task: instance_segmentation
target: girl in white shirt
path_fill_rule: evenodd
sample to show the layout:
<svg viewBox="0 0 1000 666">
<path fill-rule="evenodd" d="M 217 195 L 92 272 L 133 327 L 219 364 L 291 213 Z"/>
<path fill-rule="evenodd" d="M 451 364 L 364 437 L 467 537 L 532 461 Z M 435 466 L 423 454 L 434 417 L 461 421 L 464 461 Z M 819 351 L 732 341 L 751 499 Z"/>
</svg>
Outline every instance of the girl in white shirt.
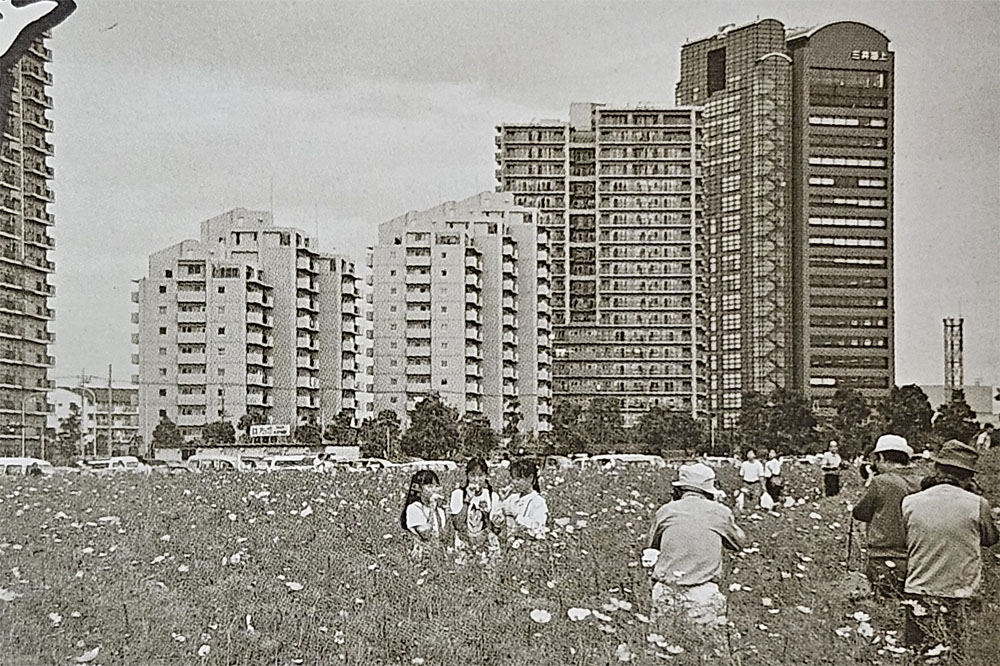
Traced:
<svg viewBox="0 0 1000 666">
<path fill-rule="evenodd" d="M 417 559 L 423 557 L 431 544 L 440 544 L 444 542 L 447 519 L 442 491 L 437 475 L 432 470 L 419 470 L 411 478 L 406 500 L 400 519 L 401 526 L 413 536 L 413 548 L 410 555 Z"/>
<path fill-rule="evenodd" d="M 764 466 L 765 487 L 766 491 L 775 502 L 779 501 L 783 483 L 781 474 L 782 462 L 777 455 L 775 450 L 771 449 L 768 454 L 768 459 Z"/>
<path fill-rule="evenodd" d="M 507 519 L 507 524 L 510 535 L 526 534 L 539 539 L 544 538 L 548 514 L 546 501 L 539 493 L 538 473 L 536 464 L 529 460 L 518 460 L 511 463 L 509 470 L 514 491 L 503 501 L 503 511 Z"/>
<path fill-rule="evenodd" d="M 480 458 L 471 458 L 466 465 L 466 484 L 452 492 L 450 500 L 450 512 L 455 532 L 455 547 L 463 550 L 467 545 L 479 551 L 485 551 L 492 555 L 499 550 L 498 534 L 502 528 L 505 520 L 499 496 L 491 487 L 486 462 Z"/>
</svg>

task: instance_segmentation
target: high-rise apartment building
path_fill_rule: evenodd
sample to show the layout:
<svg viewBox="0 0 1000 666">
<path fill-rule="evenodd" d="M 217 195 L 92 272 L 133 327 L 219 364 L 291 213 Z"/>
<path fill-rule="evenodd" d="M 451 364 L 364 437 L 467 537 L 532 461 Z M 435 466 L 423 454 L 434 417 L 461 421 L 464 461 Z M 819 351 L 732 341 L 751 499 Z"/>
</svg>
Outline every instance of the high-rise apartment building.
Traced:
<svg viewBox="0 0 1000 666">
<path fill-rule="evenodd" d="M 650 407 L 660 406 L 701 413 L 705 396 L 704 320 L 699 313 L 700 260 L 697 245 L 701 221 L 699 113 L 695 109 L 650 107 L 632 108 L 573 103 L 569 120 L 499 125 L 496 134 L 498 190 L 512 193 L 517 204 L 540 209 L 538 225 L 550 234 L 553 328 L 555 335 L 554 396 L 585 404 L 595 397 L 612 397 L 620 401 L 627 423 L 632 423 Z"/>
<path fill-rule="evenodd" d="M 840 22 L 809 30 L 788 31 L 778 20 L 766 19 L 742 26 L 727 26 L 713 36 L 687 43 L 681 50 L 681 76 L 676 88 L 676 102 L 703 107 L 706 278 L 711 413 L 721 416 L 723 428 L 736 425 L 743 393 L 785 387 L 808 395 L 816 407 L 825 407 L 838 388 L 856 389 L 870 397 L 882 396 L 893 381 L 892 218 L 893 57 L 884 34 L 857 22 Z"/>
<path fill-rule="evenodd" d="M 132 322 L 139 327 L 132 340 L 139 347 L 133 362 L 137 362 L 142 436 L 147 443 L 161 417 L 173 419 L 187 439 L 198 437 L 204 424 L 222 420 L 235 422 L 246 413 L 260 413 L 270 423 L 294 426 L 313 420 L 322 427 L 342 409 L 354 413 L 357 376 L 357 282 L 354 263 L 345 257 L 320 253 L 314 240 L 299 229 L 274 226 L 270 213 L 237 209 L 201 223 L 201 240 L 185 240 L 150 256 L 149 275 L 139 281 L 133 300 L 139 305 Z"/>
<path fill-rule="evenodd" d="M 536 224 L 534 210 L 514 205 L 512 195 L 486 192 L 459 202 L 448 202 L 426 211 L 409 213 L 378 226 L 378 243 L 373 249 L 374 411 L 395 410 L 403 420 L 421 397 L 434 393 L 463 413 L 483 413 L 498 433 L 515 422 L 520 432 L 537 434 L 549 430 L 551 378 L 547 231 Z"/>
<path fill-rule="evenodd" d="M 45 113 L 52 108 L 52 100 L 46 92 L 53 76 L 44 68 L 53 55 L 40 38 L 21 59 L 13 70 L 14 86 L 0 154 L 0 447 L 7 456 L 19 451 L 23 435 L 30 453 L 39 453 L 40 437 L 45 426 L 47 411 L 46 392 L 51 386 L 47 371 L 55 363 L 48 350 L 54 336 L 46 328 L 54 314 L 48 302 L 55 289 L 47 281 L 54 268 L 47 252 L 55 245 L 49 231 L 55 220 L 46 207 L 54 199 L 49 184 L 54 172 L 46 161 L 54 152 L 48 137 L 54 126 Z"/>
<path fill-rule="evenodd" d="M 138 404 L 138 386 L 128 383 L 114 382 L 110 390 L 107 385 L 99 382 L 89 382 L 84 386 L 59 386 L 49 391 L 48 398 L 54 409 L 48 416 L 48 428 L 55 433 L 59 433 L 64 420 L 70 416 L 71 405 L 76 405 L 80 424 L 82 453 L 89 457 L 96 455 L 126 455 L 143 452 L 144 447 L 138 446 L 139 423 Z"/>
</svg>

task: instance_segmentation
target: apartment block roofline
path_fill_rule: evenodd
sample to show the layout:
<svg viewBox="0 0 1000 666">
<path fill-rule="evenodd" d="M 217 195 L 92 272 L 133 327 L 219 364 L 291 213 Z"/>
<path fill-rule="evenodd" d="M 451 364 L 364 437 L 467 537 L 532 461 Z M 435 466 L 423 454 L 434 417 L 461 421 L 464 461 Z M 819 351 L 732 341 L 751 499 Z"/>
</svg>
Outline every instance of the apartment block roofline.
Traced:
<svg viewBox="0 0 1000 666">
<path fill-rule="evenodd" d="M 809 27 L 799 27 L 786 29 L 786 41 L 790 42 L 799 39 L 807 39 L 812 37 L 820 31 L 831 26 L 841 24 L 856 24 L 874 30 L 884 37 L 888 41 L 892 41 L 883 29 L 861 21 L 851 20 L 837 20 Z"/>
<path fill-rule="evenodd" d="M 730 33 L 758 25 L 764 22 L 773 21 L 780 23 L 780 20 L 773 18 L 762 18 L 739 25 L 735 24 L 729 24 L 720 26 L 716 33 L 707 36 L 690 39 L 684 42 L 683 46 L 688 46 L 702 42 L 720 38 Z"/>
</svg>

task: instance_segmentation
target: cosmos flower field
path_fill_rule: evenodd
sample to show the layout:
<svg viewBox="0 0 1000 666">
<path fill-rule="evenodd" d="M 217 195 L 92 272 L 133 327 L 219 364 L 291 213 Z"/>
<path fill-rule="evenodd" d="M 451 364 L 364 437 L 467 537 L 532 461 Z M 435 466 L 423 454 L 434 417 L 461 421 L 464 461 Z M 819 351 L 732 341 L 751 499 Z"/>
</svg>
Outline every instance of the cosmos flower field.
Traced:
<svg viewBox="0 0 1000 666">
<path fill-rule="evenodd" d="M 409 542 L 398 521 L 407 479 L 389 472 L 319 474 L 307 473 L 159 476 L 0 478 L 0 662 L 12 666 L 68 664 L 222 665 L 367 664 L 708 664 L 685 627 L 669 621 L 650 624 L 649 577 L 639 563 L 652 513 L 668 497 L 674 470 L 633 469 L 571 471 L 542 478 L 552 528 L 546 540 L 505 543 L 503 559 L 491 569 L 448 556 L 416 563 L 408 559 Z M 847 470 L 842 498 L 818 498 L 819 472 L 814 466 L 787 464 L 786 489 L 796 504 L 769 512 L 748 507 L 737 518 L 749 538 L 744 551 L 728 555 L 723 587 L 729 598 L 728 660 L 735 664 L 911 664 L 916 660 L 902 648 L 902 614 L 897 608 L 853 596 L 849 570 L 863 569 L 863 529 L 856 527 L 848 560 L 849 511 L 846 502 L 860 495 L 857 471 Z M 997 615 L 999 558 L 987 551 L 986 594 L 966 663 L 991 665 L 1000 636 Z M 994 507 L 1000 501 L 994 463 L 982 482 Z M 736 487 L 735 469 L 719 468 L 720 485 L 731 493 Z"/>
</svg>

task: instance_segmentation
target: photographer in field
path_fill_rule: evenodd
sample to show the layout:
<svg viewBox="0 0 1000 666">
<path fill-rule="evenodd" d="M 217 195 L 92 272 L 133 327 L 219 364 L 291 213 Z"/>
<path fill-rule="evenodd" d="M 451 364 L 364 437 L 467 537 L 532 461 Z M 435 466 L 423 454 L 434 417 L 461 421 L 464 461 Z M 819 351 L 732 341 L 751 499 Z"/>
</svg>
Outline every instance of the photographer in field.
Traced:
<svg viewBox="0 0 1000 666">
<path fill-rule="evenodd" d="M 974 479 L 979 456 L 976 448 L 957 440 L 949 440 L 932 459 L 935 464 L 935 474 L 922 480 L 920 492 L 906 496 L 902 502 L 902 516 L 909 554 L 908 569 L 905 582 L 906 606 L 905 642 L 908 646 L 920 649 L 941 645 L 949 651 L 951 658 L 959 660 L 965 643 L 971 619 L 970 609 L 978 603 L 983 580 L 983 560 L 981 548 L 993 546 L 999 538 L 988 501 L 981 497 Z"/>
<path fill-rule="evenodd" d="M 726 624 L 726 598 L 715 581 L 722 575 L 722 548 L 739 551 L 745 539 L 744 532 L 736 525 L 732 511 L 717 500 L 719 492 L 715 485 L 715 471 L 706 465 L 697 463 L 681 466 L 678 481 L 673 482 L 673 501 L 662 506 L 655 514 L 649 538 L 649 547 L 643 555 L 644 565 L 653 565 L 652 577 L 655 582 L 652 589 L 653 617 L 676 616 L 684 617 L 703 632 L 705 640 L 719 649 L 720 627 Z"/>
<path fill-rule="evenodd" d="M 888 434 L 878 438 L 873 453 L 870 482 L 852 513 L 854 519 L 868 524 L 868 558 L 866 574 L 875 596 L 894 598 L 901 597 L 907 570 L 907 547 L 906 536 L 902 521 L 902 502 L 904 497 L 920 490 L 920 482 L 911 469 L 910 462 L 913 451 L 904 437 Z"/>
</svg>

